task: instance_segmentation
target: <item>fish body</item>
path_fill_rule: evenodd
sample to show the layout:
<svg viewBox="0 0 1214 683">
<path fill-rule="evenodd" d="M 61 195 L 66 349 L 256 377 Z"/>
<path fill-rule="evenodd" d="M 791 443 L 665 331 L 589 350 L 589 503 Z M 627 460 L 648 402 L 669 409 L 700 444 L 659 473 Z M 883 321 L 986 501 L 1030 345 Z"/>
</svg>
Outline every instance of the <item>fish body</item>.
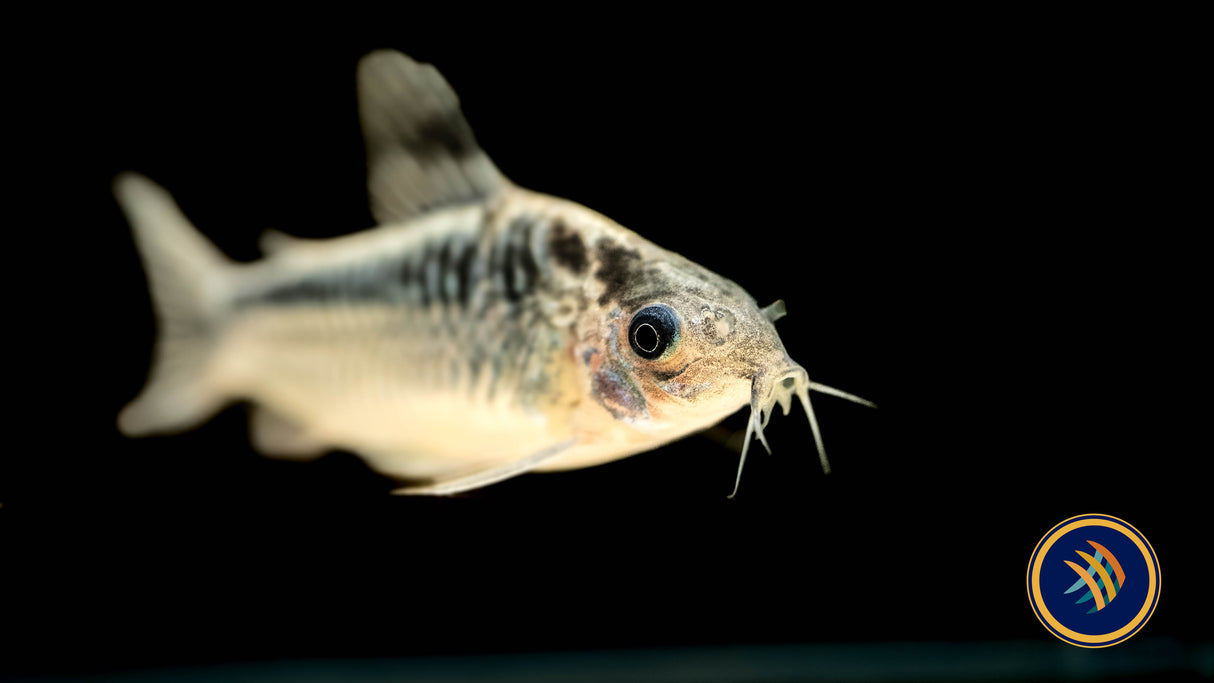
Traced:
<svg viewBox="0 0 1214 683">
<path fill-rule="evenodd" d="M 476 143 L 451 89 L 434 68 L 388 50 L 367 55 L 359 64 L 359 104 L 367 150 L 369 192 L 378 228 L 328 240 L 301 240 L 270 232 L 263 237 L 264 260 L 241 265 L 228 260 L 192 227 L 166 191 L 141 176 L 126 173 L 115 180 L 115 193 L 130 221 L 146 268 L 161 330 L 148 386 L 119 416 L 119 428 L 129 436 L 180 431 L 198 425 L 231 400 L 253 403 L 252 441 L 265 454 L 300 458 L 339 448 L 359 454 L 375 469 L 409 483 L 401 492 L 438 494 L 473 489 L 525 472 L 586 467 L 642 452 L 714 424 L 748 403 L 753 408 L 747 436 L 759 435 L 776 402 L 787 412 L 794 393 L 808 410 L 821 458 L 826 462 L 807 394 L 812 389 L 865 401 L 809 381 L 806 371 L 789 358 L 773 326 L 783 304 L 761 308 L 741 287 L 576 203 L 518 188 L 501 175 Z"/>
</svg>

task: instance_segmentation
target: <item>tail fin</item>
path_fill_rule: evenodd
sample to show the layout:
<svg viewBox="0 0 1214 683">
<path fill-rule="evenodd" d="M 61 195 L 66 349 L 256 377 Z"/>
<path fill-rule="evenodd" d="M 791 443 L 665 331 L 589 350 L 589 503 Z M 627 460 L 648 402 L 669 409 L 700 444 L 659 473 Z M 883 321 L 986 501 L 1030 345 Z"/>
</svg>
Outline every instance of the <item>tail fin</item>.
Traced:
<svg viewBox="0 0 1214 683">
<path fill-rule="evenodd" d="M 227 398 L 208 379 L 210 361 L 217 339 L 224 298 L 218 289 L 222 273 L 231 264 L 184 216 L 168 192 L 143 176 L 125 172 L 114 180 L 114 193 L 131 226 L 148 278 L 153 303 L 159 326 L 159 334 L 148 383 L 139 396 L 122 410 L 118 418 L 118 428 L 129 437 L 184 430 L 200 424 L 221 408 Z"/>
</svg>

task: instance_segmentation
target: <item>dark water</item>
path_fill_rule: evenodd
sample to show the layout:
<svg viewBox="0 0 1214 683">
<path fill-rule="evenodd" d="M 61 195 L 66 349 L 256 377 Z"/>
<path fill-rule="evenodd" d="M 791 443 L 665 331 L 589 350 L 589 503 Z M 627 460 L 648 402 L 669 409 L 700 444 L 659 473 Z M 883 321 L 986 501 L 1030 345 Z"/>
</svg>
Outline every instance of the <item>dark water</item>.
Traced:
<svg viewBox="0 0 1214 683">
<path fill-rule="evenodd" d="M 992 661 L 1011 679 L 1083 677 L 1210 671 L 1203 546 L 1206 442 L 1190 439 L 1202 414 L 1195 322 L 1202 317 L 1185 205 L 1195 186 L 1186 168 L 1193 126 L 1182 43 L 1077 45 L 1056 35 L 1030 47 L 1011 34 L 990 42 L 943 33 L 929 40 L 859 22 L 837 37 L 731 40 L 650 38 L 637 50 L 608 32 L 594 40 L 502 34 L 454 42 L 427 31 L 375 28 L 340 36 L 279 31 L 158 38 L 134 30 L 97 32 L 38 54 L 30 127 L 44 146 L 30 175 L 56 187 L 39 224 L 26 228 L 34 270 L 14 297 L 30 308 L 10 358 L 21 379 L 1 488 L 7 674 L 219 676 L 232 665 L 248 680 L 612 680 L 747 680 L 808 680 L 813 670 L 836 680 L 995 678 Z M 817 380 L 877 401 L 877 412 L 823 396 L 814 401 L 835 472 L 822 476 L 801 409 L 771 422 L 772 458 L 755 449 L 736 500 L 728 501 L 737 455 L 705 436 L 591 471 L 522 477 L 463 498 L 391 498 L 391 484 L 342 453 L 308 465 L 264 460 L 249 450 L 240 407 L 187 435 L 129 442 L 112 427 L 117 410 L 140 389 L 154 333 L 139 264 L 107 186 L 114 173 L 133 168 L 167 186 L 199 227 L 235 258 L 251 259 L 262 228 L 322 237 L 368 226 L 353 85 L 356 58 L 385 45 L 437 64 L 454 85 L 483 147 L 518 184 L 577 200 L 743 284 L 762 304 L 783 297 L 790 314 L 777 324 L 790 352 Z M 1088 653 L 1054 641 L 1029 610 L 1024 572 L 1035 543 L 1059 520 L 1089 511 L 1116 515 L 1142 530 L 1159 555 L 1164 587 L 1156 615 L 1128 645 Z"/>
</svg>

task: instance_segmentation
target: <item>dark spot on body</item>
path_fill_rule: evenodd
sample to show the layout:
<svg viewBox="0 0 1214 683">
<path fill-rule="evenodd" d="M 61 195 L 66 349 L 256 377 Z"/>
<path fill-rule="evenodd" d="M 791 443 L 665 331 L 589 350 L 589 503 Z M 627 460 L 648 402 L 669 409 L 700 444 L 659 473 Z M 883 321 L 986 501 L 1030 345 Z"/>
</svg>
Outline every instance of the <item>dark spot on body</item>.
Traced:
<svg viewBox="0 0 1214 683">
<path fill-rule="evenodd" d="M 555 262 L 579 275 L 583 274 L 588 266 L 588 262 L 585 245 L 579 233 L 570 229 L 562 222 L 558 220 L 552 227 L 549 239 L 549 249 Z"/>
<path fill-rule="evenodd" d="M 406 293 L 417 292 L 419 297 L 425 300 L 426 296 L 425 285 L 425 252 L 420 260 L 413 254 L 405 254 L 398 267 L 396 278 L 400 286 Z"/>
<path fill-rule="evenodd" d="M 525 214 L 514 218 L 503 232 L 495 237 L 495 243 L 490 256 L 489 271 L 495 279 L 500 275 L 499 294 L 511 303 L 518 303 L 533 292 L 540 277 L 540 270 L 530 243 L 532 231 L 539 218 L 533 215 Z"/>
<path fill-rule="evenodd" d="M 517 236 L 517 241 L 520 247 L 517 255 L 518 259 L 518 265 L 521 269 L 528 288 L 532 288 L 539 278 L 539 268 L 531 247 L 531 236 L 533 227 L 538 219 L 534 216 L 520 216 L 512 221 L 508 231 Z"/>
<path fill-rule="evenodd" d="M 453 303 L 449 298 L 449 293 L 446 286 L 446 275 L 453 266 L 452 247 L 450 240 L 444 242 L 439 253 L 438 272 L 437 295 L 441 302 L 446 305 Z"/>
<path fill-rule="evenodd" d="M 476 253 L 476 248 L 474 244 L 466 244 L 458 260 L 456 267 L 456 271 L 458 282 L 458 299 L 461 306 L 467 306 L 471 296 L 471 288 L 472 268 Z"/>
<path fill-rule="evenodd" d="M 406 289 L 412 286 L 415 275 L 413 271 L 413 264 L 408 258 L 402 259 L 402 261 L 398 271 L 398 280 Z"/>
<path fill-rule="evenodd" d="M 597 401 L 617 419 L 638 418 L 648 415 L 645 400 L 639 389 L 632 384 L 626 377 L 624 373 L 617 373 L 605 367 L 594 374 L 593 381 L 593 394 Z"/>
<path fill-rule="evenodd" d="M 492 289 L 495 293 L 497 289 L 496 283 L 497 275 L 503 267 L 502 249 L 499 244 L 494 243 L 490 245 L 488 257 L 488 266 L 485 274 L 493 285 Z"/>
<path fill-rule="evenodd" d="M 514 266 L 515 254 L 515 247 L 513 243 L 507 242 L 504 251 L 504 255 L 502 261 L 499 266 L 502 270 L 504 278 L 504 294 L 508 301 L 516 302 L 521 299 L 520 290 L 520 284 L 516 280 L 516 275 Z"/>
<path fill-rule="evenodd" d="M 421 296 L 421 306 L 429 306 L 432 297 L 428 287 L 428 281 L 427 272 L 430 266 L 430 259 L 433 258 L 430 245 L 427 243 L 424 247 L 421 261 L 415 269 L 416 286 L 417 286 Z"/>
<path fill-rule="evenodd" d="M 601 239 L 596 243 L 598 259 L 600 263 L 599 269 L 595 272 L 595 277 L 605 285 L 604 293 L 598 298 L 598 304 L 603 307 L 613 300 L 617 300 L 630 284 L 636 281 L 641 259 L 639 251 L 622 247 L 606 239 Z"/>
</svg>

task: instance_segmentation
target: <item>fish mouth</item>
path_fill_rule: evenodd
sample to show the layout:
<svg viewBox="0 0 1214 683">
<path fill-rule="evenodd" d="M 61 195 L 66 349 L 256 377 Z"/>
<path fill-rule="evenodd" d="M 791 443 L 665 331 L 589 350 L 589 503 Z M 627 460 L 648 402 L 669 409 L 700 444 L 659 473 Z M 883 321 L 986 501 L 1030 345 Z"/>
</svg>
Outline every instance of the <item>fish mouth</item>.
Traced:
<svg viewBox="0 0 1214 683">
<path fill-rule="evenodd" d="M 860 397 L 810 380 L 807 371 L 802 367 L 792 362 L 775 372 L 761 371 L 752 378 L 751 408 L 733 492 L 728 497 L 732 499 L 736 495 L 752 436 L 756 436 L 769 455 L 771 451 L 763 432 L 770 419 L 775 405 L 779 404 L 784 415 L 788 415 L 794 394 L 800 401 L 810 424 L 823 472 L 829 474 L 831 470 L 822 439 L 820 429 L 809 396 L 810 390 L 831 395 L 874 408 L 876 404 Z"/>
</svg>

